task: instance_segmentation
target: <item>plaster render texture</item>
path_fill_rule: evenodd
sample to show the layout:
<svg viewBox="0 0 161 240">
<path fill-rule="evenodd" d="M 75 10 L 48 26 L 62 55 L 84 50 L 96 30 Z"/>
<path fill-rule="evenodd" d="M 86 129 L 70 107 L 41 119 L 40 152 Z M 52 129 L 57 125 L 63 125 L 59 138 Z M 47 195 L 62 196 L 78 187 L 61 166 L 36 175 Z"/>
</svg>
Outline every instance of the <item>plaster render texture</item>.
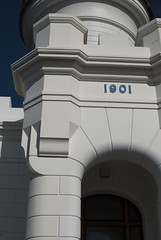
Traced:
<svg viewBox="0 0 161 240">
<path fill-rule="evenodd" d="M 0 120 L 0 176 L 0 238 L 9 240 L 10 239 L 15 239 L 19 240 L 25 238 L 26 219 L 27 209 L 28 176 L 28 172 L 23 152 L 21 145 L 22 123 L 24 115 L 22 109 L 13 109 L 11 106 L 11 102 L 10 98 L 4 97 L 0 97 L 0 105 L 1 109 Z"/>
<path fill-rule="evenodd" d="M 32 51 L 12 65 L 13 77 L 16 91 L 24 97 L 24 109 L 11 109 L 9 98 L 0 98 L 0 105 L 2 109 L 0 131 L 1 135 L 0 142 L 1 146 L 0 157 L 1 162 L 0 175 L 0 210 L 0 221 L 1 225 L 0 232 L 5 240 L 15 239 L 40 240 L 77 240 L 81 238 L 81 199 L 95 194 L 112 194 L 127 199 L 136 205 L 142 216 L 144 240 L 156 240 L 161 239 L 161 147 L 161 129 L 160 94 L 161 90 L 160 45 L 161 41 L 160 30 L 161 19 L 152 20 L 148 8 L 147 1 L 130 0 L 92 1 L 31 1 L 26 0 L 21 13 L 21 34 L 26 44 Z"/>
</svg>

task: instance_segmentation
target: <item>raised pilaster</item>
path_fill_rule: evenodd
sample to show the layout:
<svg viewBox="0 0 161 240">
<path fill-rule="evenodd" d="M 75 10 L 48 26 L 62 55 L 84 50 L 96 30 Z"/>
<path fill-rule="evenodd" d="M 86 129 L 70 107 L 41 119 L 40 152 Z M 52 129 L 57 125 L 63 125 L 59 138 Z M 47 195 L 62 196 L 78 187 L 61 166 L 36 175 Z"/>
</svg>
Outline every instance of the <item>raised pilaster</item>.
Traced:
<svg viewBox="0 0 161 240">
<path fill-rule="evenodd" d="M 80 215 L 81 179 L 83 174 L 84 168 L 83 164 L 75 160 L 68 157 L 69 145 L 69 139 L 74 133 L 80 124 L 80 109 L 74 102 L 75 94 L 79 92 L 78 80 L 66 73 L 58 75 L 60 60 L 64 66 L 65 71 L 65 64 L 72 69 L 73 66 L 61 56 L 54 57 L 54 53 L 48 55 L 49 49 L 54 48 L 63 48 L 67 50 L 73 47 L 77 49 L 81 48 L 85 41 L 87 30 L 79 20 L 72 16 L 60 15 L 48 15 L 34 25 L 35 39 L 35 43 L 36 47 L 41 47 L 43 53 L 41 54 L 39 50 L 35 50 L 15 64 L 13 70 L 18 92 L 25 97 L 24 106 L 25 113 L 23 127 L 22 145 L 24 149 L 28 167 L 31 174 L 28 203 L 27 227 L 26 240 L 63 239 L 80 239 Z"/>
</svg>

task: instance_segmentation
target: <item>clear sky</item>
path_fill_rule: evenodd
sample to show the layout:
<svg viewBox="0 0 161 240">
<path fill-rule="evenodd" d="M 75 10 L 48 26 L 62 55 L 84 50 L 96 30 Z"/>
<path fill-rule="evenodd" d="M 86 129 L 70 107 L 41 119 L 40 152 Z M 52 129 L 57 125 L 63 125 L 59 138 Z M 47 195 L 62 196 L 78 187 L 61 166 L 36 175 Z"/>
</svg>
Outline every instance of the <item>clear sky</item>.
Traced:
<svg viewBox="0 0 161 240">
<path fill-rule="evenodd" d="M 10 65 L 21 57 L 28 52 L 20 37 L 19 30 L 19 13 L 21 8 L 22 0 L 1 0 L 0 15 L 0 28 L 1 32 L 0 39 L 0 52 L 1 56 L 0 73 L 0 96 L 11 96 L 12 100 L 13 106 L 18 107 L 22 106 L 22 101 L 23 101 L 22 97 L 18 96 L 14 89 L 14 85 L 11 72 L 11 68 Z"/>
<path fill-rule="evenodd" d="M 11 96 L 12 99 L 12 103 L 14 107 L 21 107 L 23 99 L 19 96 L 17 94 L 14 89 L 14 86 L 11 71 L 10 65 L 21 57 L 27 53 L 27 50 L 21 39 L 19 32 L 19 22 L 18 24 L 19 13 L 21 8 L 22 0 L 1 0 L 0 17 L 0 28 L 1 32 L 0 41 L 0 51 L 1 55 L 0 74 L 0 84 L 1 82 L 0 91 L 0 96 Z M 151 0 L 151 4 L 154 16 L 155 17 L 161 17 L 161 0 Z"/>
</svg>

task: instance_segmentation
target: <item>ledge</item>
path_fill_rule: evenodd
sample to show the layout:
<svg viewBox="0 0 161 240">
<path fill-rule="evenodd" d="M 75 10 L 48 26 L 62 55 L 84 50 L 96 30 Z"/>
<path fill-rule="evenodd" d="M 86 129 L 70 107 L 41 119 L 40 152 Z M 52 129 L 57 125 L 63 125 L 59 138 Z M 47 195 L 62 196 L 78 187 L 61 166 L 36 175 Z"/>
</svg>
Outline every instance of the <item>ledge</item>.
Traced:
<svg viewBox="0 0 161 240">
<path fill-rule="evenodd" d="M 147 81 L 147 76 L 151 76 L 151 72 L 150 55 L 147 57 L 140 58 L 140 56 L 130 57 L 123 56 L 118 57 L 94 56 L 89 56 L 84 52 L 80 50 L 72 49 L 74 50 L 68 49 L 64 50 L 56 49 L 42 48 L 38 48 L 29 53 L 29 54 L 14 64 L 12 66 L 14 80 L 16 91 L 21 95 L 25 96 L 26 85 L 32 82 L 46 74 L 57 75 L 71 75 L 79 80 L 86 81 L 102 81 L 106 81 L 113 78 L 114 75 L 114 80 L 121 81 L 124 79 L 125 82 L 130 80 L 133 82 L 142 82 L 147 83 L 149 79 Z M 127 73 L 127 68 L 130 73 L 130 79 Z M 122 78 L 119 77 L 121 72 Z"/>
</svg>

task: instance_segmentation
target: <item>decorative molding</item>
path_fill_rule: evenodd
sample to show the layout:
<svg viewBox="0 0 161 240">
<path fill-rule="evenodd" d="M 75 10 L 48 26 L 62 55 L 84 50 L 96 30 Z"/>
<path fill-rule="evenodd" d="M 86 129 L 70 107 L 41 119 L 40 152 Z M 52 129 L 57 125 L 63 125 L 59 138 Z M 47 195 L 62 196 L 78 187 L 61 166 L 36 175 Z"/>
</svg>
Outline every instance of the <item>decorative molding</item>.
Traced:
<svg viewBox="0 0 161 240">
<path fill-rule="evenodd" d="M 136 100 L 126 101 L 128 100 L 122 100 L 121 98 L 118 100 L 114 100 L 112 101 L 105 98 L 103 100 L 89 99 L 78 99 L 73 95 L 68 95 L 56 94 L 58 95 L 52 94 L 47 94 L 43 93 L 38 96 L 31 98 L 29 101 L 25 101 L 24 104 L 24 110 L 26 110 L 37 104 L 38 104 L 43 101 L 54 101 L 65 102 L 69 102 L 79 107 L 92 107 L 103 108 L 107 107 L 112 108 L 118 108 L 116 107 L 123 108 L 128 108 L 147 109 L 158 109 L 157 100 L 144 99 L 144 102 L 142 99 L 138 98 L 136 102 Z"/>
<path fill-rule="evenodd" d="M 21 140 L 21 136 L 22 132 L 23 121 L 21 120 L 22 121 L 10 122 L 8 121 L 0 122 L 0 141 L 11 141 L 16 142 L 14 141 L 19 141 Z"/>
<path fill-rule="evenodd" d="M 142 41 L 145 36 L 152 33 L 153 32 L 158 29 L 158 32 L 161 27 L 161 19 L 159 18 L 155 18 L 157 19 L 154 19 L 150 22 L 146 24 L 138 29 L 138 34 L 136 42 L 137 47 L 138 46 L 142 46 Z"/>
<path fill-rule="evenodd" d="M 80 31 L 85 35 L 85 39 L 87 39 L 87 32 L 88 30 L 79 19 L 71 15 L 67 14 L 66 15 L 64 14 L 49 14 L 34 24 L 33 29 L 34 27 L 34 33 L 37 32 L 38 32 L 44 28 L 51 23 L 61 23 L 70 24 L 72 25 Z"/>
<path fill-rule="evenodd" d="M 26 88 L 27 85 L 39 80 L 44 75 L 68 75 L 72 76 L 79 81 L 84 82 L 112 82 L 119 83 L 119 82 L 135 84 L 136 83 L 146 84 L 154 86 L 161 83 L 160 75 L 161 73 L 161 54 L 159 53 L 151 58 L 150 55 L 146 57 L 128 57 L 124 56 L 116 57 L 99 56 L 97 55 L 89 56 L 83 51 L 75 49 L 67 49 L 63 50 L 59 49 L 39 48 L 34 50 L 26 56 L 14 64 L 12 66 L 13 73 L 16 89 L 18 93 L 25 96 Z M 131 100 L 128 99 L 128 102 L 122 98 L 115 100 L 109 100 L 105 97 L 101 99 L 97 99 L 78 96 L 75 92 L 51 93 L 53 92 L 43 90 L 42 92 L 38 92 L 31 97 L 24 101 L 24 108 L 25 110 L 42 101 L 65 101 L 70 102 L 80 107 L 82 106 L 101 107 L 115 107 L 118 103 L 120 107 L 126 107 L 124 108 L 132 107 L 141 108 L 158 109 L 157 102 L 160 100 L 154 99 L 142 99 L 137 96 L 137 101 Z"/>
<path fill-rule="evenodd" d="M 15 87 L 17 91 L 20 95 L 25 95 L 26 85 L 37 80 L 45 74 L 49 74 L 54 75 L 54 74 L 67 75 L 71 75 L 82 81 L 101 81 L 105 81 L 112 80 L 121 82 L 122 80 L 130 82 L 139 82 L 146 83 L 153 82 L 152 77 L 152 68 L 150 58 L 146 57 L 140 58 L 140 56 L 136 57 L 129 57 L 123 56 L 118 57 L 94 56 L 89 56 L 82 51 L 74 49 L 69 50 L 65 49 L 63 50 L 59 49 L 39 48 L 34 50 L 29 54 L 14 64 L 12 66 L 13 75 L 14 79 Z M 130 73 L 129 75 L 127 72 L 127 68 Z"/>
<path fill-rule="evenodd" d="M 67 157 L 68 155 L 68 151 L 69 139 L 57 138 L 48 138 L 42 137 L 40 136 L 39 144 L 38 155 L 39 156 L 46 156 L 51 157 L 49 156 L 56 157 Z"/>
</svg>

